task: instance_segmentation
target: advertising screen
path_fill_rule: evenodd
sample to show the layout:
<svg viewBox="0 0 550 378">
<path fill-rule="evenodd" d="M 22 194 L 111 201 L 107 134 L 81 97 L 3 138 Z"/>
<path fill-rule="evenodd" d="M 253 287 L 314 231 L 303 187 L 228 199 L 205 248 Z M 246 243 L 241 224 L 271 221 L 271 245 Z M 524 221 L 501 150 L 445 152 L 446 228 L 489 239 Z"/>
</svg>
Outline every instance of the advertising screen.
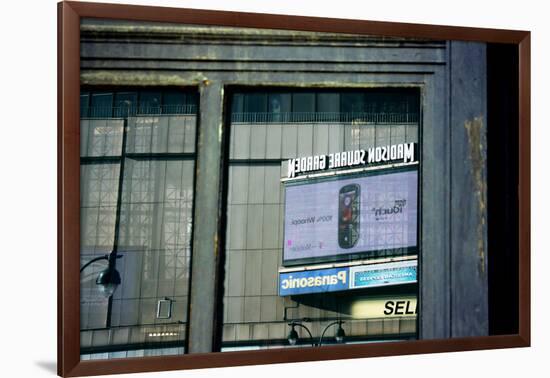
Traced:
<svg viewBox="0 0 550 378">
<path fill-rule="evenodd" d="M 285 187 L 285 208 L 283 262 L 286 266 L 309 261 L 344 260 L 353 256 L 368 256 L 378 251 L 413 248 L 417 246 L 417 169 L 397 172 L 352 176 L 346 175 L 320 181 L 306 181 L 287 183 Z"/>
</svg>

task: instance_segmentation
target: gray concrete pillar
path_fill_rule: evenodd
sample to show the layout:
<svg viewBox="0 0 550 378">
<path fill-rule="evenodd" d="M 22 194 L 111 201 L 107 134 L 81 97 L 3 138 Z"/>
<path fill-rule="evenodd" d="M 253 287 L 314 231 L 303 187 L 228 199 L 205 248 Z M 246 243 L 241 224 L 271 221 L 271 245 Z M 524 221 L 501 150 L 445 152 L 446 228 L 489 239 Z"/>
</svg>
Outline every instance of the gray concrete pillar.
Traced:
<svg viewBox="0 0 550 378">
<path fill-rule="evenodd" d="M 191 281 L 189 305 L 188 353 L 202 353 L 214 351 L 216 337 L 216 316 L 220 316 L 217 307 L 217 289 L 218 285 L 216 276 L 220 253 L 218 241 L 219 210 L 220 196 L 220 167 L 223 121 L 222 116 L 223 88 L 220 82 L 211 82 L 206 79 L 200 85 L 200 111 L 198 128 L 197 167 L 195 194 L 193 236 L 193 246 L 191 264 Z"/>
</svg>

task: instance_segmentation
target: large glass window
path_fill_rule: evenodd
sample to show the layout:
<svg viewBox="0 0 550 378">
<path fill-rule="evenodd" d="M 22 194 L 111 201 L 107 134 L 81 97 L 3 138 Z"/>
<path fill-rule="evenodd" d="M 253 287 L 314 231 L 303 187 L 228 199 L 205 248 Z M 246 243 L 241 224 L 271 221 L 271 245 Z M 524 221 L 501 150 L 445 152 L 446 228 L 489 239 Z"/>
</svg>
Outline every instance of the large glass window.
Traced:
<svg viewBox="0 0 550 378">
<path fill-rule="evenodd" d="M 397 171 L 389 169 L 377 174 L 348 175 L 343 179 L 298 180 L 295 184 L 280 181 L 287 173 L 287 159 L 335 153 L 417 142 L 420 113 L 418 89 L 371 89 L 360 91 L 345 90 L 268 92 L 267 116 L 259 117 L 265 108 L 241 106 L 251 101 L 261 103 L 266 93 L 240 92 L 231 94 L 232 104 L 229 167 L 222 351 L 332 343 L 339 341 L 354 342 L 416 338 L 417 286 L 415 282 L 404 280 L 402 285 L 357 286 L 355 290 L 341 290 L 333 292 L 302 292 L 294 287 L 281 288 L 283 280 L 288 279 L 290 284 L 315 279 L 311 272 L 333 269 L 354 269 L 362 276 L 386 274 L 372 269 L 374 265 L 407 275 L 416 273 L 418 250 L 416 235 L 417 177 L 415 167 Z M 310 218 L 299 210 L 328 209 L 331 205 L 344 221 L 339 233 L 311 225 L 310 230 L 289 238 L 288 229 L 292 222 L 307 223 Z M 288 258 L 287 254 L 292 248 L 307 249 L 326 232 L 335 234 L 332 250 L 304 259 Z M 399 214 L 396 220 L 382 219 L 386 207 L 407 206 L 407 215 Z M 348 189 L 335 197 L 331 194 L 336 186 Z M 358 233 L 369 234 L 369 244 L 359 238 Z M 366 201 L 361 208 L 365 214 L 358 214 L 358 199 Z M 376 225 L 370 220 L 377 216 L 385 223 Z M 397 262 L 395 266 L 382 265 L 391 260 Z M 306 240 L 300 247 L 297 240 Z"/>
<path fill-rule="evenodd" d="M 158 90 L 144 91 L 127 90 L 99 92 L 92 90 L 82 92 L 81 99 L 81 320 L 81 354 L 83 359 L 107 358 L 184 353 L 185 346 L 190 268 L 196 133 L 196 115 L 197 93 L 190 92 Z"/>
</svg>

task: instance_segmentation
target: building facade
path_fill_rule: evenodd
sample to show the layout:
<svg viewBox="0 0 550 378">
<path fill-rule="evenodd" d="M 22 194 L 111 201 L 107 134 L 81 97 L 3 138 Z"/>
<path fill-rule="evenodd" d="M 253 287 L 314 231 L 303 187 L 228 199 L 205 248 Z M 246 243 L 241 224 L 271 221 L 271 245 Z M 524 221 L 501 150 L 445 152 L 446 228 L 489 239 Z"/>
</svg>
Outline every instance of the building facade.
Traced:
<svg viewBox="0 0 550 378">
<path fill-rule="evenodd" d="M 488 335 L 488 310 L 486 202 L 486 45 L 481 43 L 434 41 L 339 34 L 96 20 L 81 21 L 81 265 L 116 250 L 115 265 L 121 280 L 113 295 L 105 298 L 97 289 L 96 277 L 105 267 L 105 260 L 90 264 L 81 274 L 81 353 L 83 359 L 207 352 L 326 344 Z M 305 228 L 304 211 L 316 206 L 339 218 L 338 231 L 326 237 L 323 226 Z M 308 253 L 296 240 L 339 243 L 327 252 Z M 351 164 L 355 151 L 380 155 L 380 164 Z M 414 148 L 414 157 L 405 164 L 397 163 L 398 148 Z M 340 182 L 340 200 L 329 201 L 321 193 Z M 352 284 L 374 272 L 385 277 L 380 284 Z M 331 274 L 347 281 L 334 291 L 322 278 Z M 314 158 L 323 156 L 338 164 L 314 171 Z M 290 286 L 311 279 L 320 283 L 302 291 Z M 290 239 L 291 226 L 299 225 L 302 230 Z M 347 191 L 342 192 L 345 179 L 353 179 Z M 383 219 L 378 228 L 368 216 Z M 385 150 L 391 158 L 381 159 Z"/>
</svg>

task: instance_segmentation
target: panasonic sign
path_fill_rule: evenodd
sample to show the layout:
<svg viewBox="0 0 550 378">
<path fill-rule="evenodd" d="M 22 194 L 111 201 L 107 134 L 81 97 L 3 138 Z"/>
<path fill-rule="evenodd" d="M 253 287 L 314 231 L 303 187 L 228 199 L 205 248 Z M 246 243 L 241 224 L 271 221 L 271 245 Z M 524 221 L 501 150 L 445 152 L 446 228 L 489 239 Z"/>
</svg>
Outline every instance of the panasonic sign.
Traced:
<svg viewBox="0 0 550 378">
<path fill-rule="evenodd" d="M 316 270 L 306 271 L 297 271 L 285 273 L 280 273 L 279 278 L 279 295 L 283 296 L 324 292 L 328 292 L 346 290 L 349 288 L 349 267 L 343 267 L 341 268 L 336 268 Z"/>
<path fill-rule="evenodd" d="M 358 289 L 382 286 L 387 286 L 403 284 L 408 284 L 417 282 L 417 260 L 367 265 L 362 265 L 346 266 L 320 269 L 298 270 L 289 271 L 285 270 L 279 272 L 279 296 L 283 296 L 331 292 Z"/>
</svg>

